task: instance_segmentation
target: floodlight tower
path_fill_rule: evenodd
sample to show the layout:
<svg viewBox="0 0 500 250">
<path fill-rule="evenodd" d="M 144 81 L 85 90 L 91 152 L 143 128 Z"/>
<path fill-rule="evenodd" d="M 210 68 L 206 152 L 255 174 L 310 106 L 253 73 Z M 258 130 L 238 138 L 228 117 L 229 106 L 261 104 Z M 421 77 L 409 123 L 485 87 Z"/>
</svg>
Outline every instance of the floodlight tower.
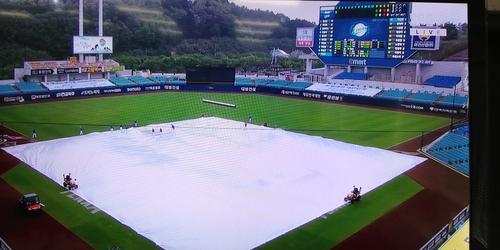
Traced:
<svg viewBox="0 0 500 250">
<path fill-rule="evenodd" d="M 101 38 L 103 35 L 103 0 L 97 0 L 99 1 L 99 5 L 98 7 L 99 11 L 98 22 L 99 27 L 98 30 L 99 34 L 98 34 Z M 103 54 L 99 54 L 99 61 L 102 61 L 103 59 Z"/>
<path fill-rule="evenodd" d="M 83 4 L 83 0 L 79 0 L 79 36 L 83 36 Z M 83 54 L 79 54 L 79 62 L 82 63 L 83 63 L 84 59 L 84 55 Z"/>
<path fill-rule="evenodd" d="M 103 36 L 103 0 L 98 0 L 98 30 L 99 36 Z M 84 2 L 83 0 L 79 0 L 79 36 L 84 36 L 83 23 L 84 18 L 83 17 L 83 10 Z M 79 62 L 83 62 L 84 60 L 84 54 L 79 54 Z M 99 53 L 99 61 L 103 61 L 103 55 Z"/>
</svg>

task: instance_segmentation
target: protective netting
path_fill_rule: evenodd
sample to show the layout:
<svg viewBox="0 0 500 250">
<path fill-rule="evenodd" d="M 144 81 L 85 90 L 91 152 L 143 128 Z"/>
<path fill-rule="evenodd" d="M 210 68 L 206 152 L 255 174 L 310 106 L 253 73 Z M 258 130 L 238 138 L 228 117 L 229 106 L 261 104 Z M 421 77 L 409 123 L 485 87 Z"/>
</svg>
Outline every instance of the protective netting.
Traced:
<svg viewBox="0 0 500 250">
<path fill-rule="evenodd" d="M 355 145 L 324 138 L 248 124 L 246 128 L 245 123 L 212 117 L 195 119 L 165 124 L 96 133 L 5 148 L 4 149 L 61 185 L 63 173 L 71 173 L 78 183 L 77 194 L 162 247 L 169 249 L 249 249 L 260 245 L 344 204 L 343 198 L 353 185 L 361 186 L 364 194 L 422 162 L 424 158 L 400 154 L 385 150 Z"/>
</svg>

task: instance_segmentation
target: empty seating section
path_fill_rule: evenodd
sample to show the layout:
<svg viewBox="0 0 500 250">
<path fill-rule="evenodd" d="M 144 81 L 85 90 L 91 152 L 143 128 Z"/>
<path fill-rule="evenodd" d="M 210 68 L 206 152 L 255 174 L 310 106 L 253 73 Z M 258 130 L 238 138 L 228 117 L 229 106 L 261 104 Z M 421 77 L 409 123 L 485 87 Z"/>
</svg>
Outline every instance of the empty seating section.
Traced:
<svg viewBox="0 0 500 250">
<path fill-rule="evenodd" d="M 18 89 L 22 92 L 25 93 L 29 93 L 42 92 L 47 90 L 39 84 L 38 83 L 28 82 L 19 82 L 15 84 Z"/>
<path fill-rule="evenodd" d="M 307 82 L 299 81 L 295 81 L 297 82 L 293 82 L 290 84 L 286 86 L 289 88 L 298 89 L 303 90 L 311 86 L 312 84 Z"/>
<path fill-rule="evenodd" d="M 453 106 L 462 106 L 466 104 L 467 102 L 467 96 L 462 96 L 454 95 L 456 96 L 451 95 L 447 95 L 442 99 L 438 102 L 451 105 L 456 104 Z"/>
<path fill-rule="evenodd" d="M 146 85 L 155 84 L 155 82 L 151 80 L 141 76 L 133 76 L 129 77 L 129 79 L 130 80 L 140 85 Z"/>
<path fill-rule="evenodd" d="M 159 75 L 155 76 L 152 76 L 148 77 L 148 79 L 157 83 L 165 84 L 167 81 L 167 76 Z"/>
<path fill-rule="evenodd" d="M 368 78 L 368 74 L 364 73 L 359 73 L 347 72 L 343 72 L 333 77 L 336 79 L 346 79 L 361 80 L 365 80 Z"/>
<path fill-rule="evenodd" d="M 126 78 L 122 77 L 113 77 L 115 78 L 110 78 L 110 81 L 113 83 L 118 86 L 133 86 L 137 85 L 137 84 L 133 82 Z"/>
<path fill-rule="evenodd" d="M 283 88 L 289 84 L 289 81 L 283 80 L 270 80 L 272 81 L 268 81 L 267 85 L 268 87 Z"/>
<path fill-rule="evenodd" d="M 253 78 L 244 78 L 236 80 L 237 84 L 234 85 L 239 86 L 243 86 L 243 85 L 248 86 L 266 86 L 270 80 L 271 79 L 265 79 L 257 78 L 251 79 Z M 242 85 L 240 85 L 241 83 Z"/>
<path fill-rule="evenodd" d="M 274 88 L 278 88 L 285 89 L 301 91 L 310 86 L 311 86 L 311 84 L 307 82 L 299 81 L 295 82 L 286 80 L 276 79 L 248 78 L 237 78 L 235 82 L 235 86 L 262 86 Z"/>
<path fill-rule="evenodd" d="M 155 83 L 165 84 L 180 85 L 185 85 L 186 83 L 186 81 L 185 80 L 181 80 L 176 76 L 169 76 L 161 75 L 157 75 L 155 76 L 151 76 L 147 78 Z"/>
<path fill-rule="evenodd" d="M 469 137 L 469 126 L 461 126 L 463 127 L 458 127 L 452 130 L 453 133 L 466 137 Z"/>
<path fill-rule="evenodd" d="M 356 73 L 342 72 L 334 78 L 343 77 L 349 78 L 348 80 L 330 79 L 329 83 L 312 83 L 304 81 L 292 81 L 288 80 L 267 78 L 263 77 L 259 78 L 238 76 L 235 80 L 235 86 L 244 87 L 265 87 L 289 90 L 300 91 L 306 90 L 311 91 L 328 93 L 371 97 L 385 99 L 400 101 L 407 101 L 418 103 L 454 105 L 460 107 L 467 104 L 468 96 L 464 96 L 438 93 L 434 92 L 393 88 L 384 90 L 384 86 L 371 86 L 369 81 L 351 80 L 357 78 L 363 78 L 367 75 L 363 73 Z M 57 81 L 37 83 L 33 82 L 19 82 L 14 85 L 8 84 L 0 85 L 0 94 L 5 95 L 25 94 L 41 92 L 48 90 L 66 90 L 88 88 L 111 87 L 117 86 L 122 87 L 128 87 L 144 85 L 166 84 L 173 85 L 186 85 L 186 80 L 180 79 L 178 75 L 167 74 L 163 75 L 158 74 L 147 77 L 140 76 L 112 77 L 108 80 L 104 79 L 77 80 L 69 81 Z M 435 76 L 426 82 L 438 81 L 442 83 L 447 81 L 455 84 L 460 81 L 460 77 L 439 76 Z"/>
<path fill-rule="evenodd" d="M 421 92 L 417 92 L 419 93 L 416 93 L 407 97 L 408 100 L 417 101 L 415 102 L 431 103 L 437 100 L 441 95 L 436 93 Z"/>
<path fill-rule="evenodd" d="M 429 148 L 425 151 L 442 162 L 446 164 L 460 172 L 468 176 L 469 174 L 469 138 L 459 134 L 452 132 L 446 134 L 437 141 Z"/>
<path fill-rule="evenodd" d="M 14 87 L 9 84 L 5 84 L 7 85 L 0 85 L 0 94 L 4 95 L 15 94 L 19 94 L 19 90 L 18 92 Z"/>
<path fill-rule="evenodd" d="M 235 86 L 244 86 L 246 87 L 251 86 L 255 86 L 255 84 L 252 79 L 248 78 L 236 78 L 235 82 Z"/>
<path fill-rule="evenodd" d="M 404 90 L 383 90 L 380 94 L 375 97 L 380 98 L 393 99 L 401 101 L 411 94 L 412 93 Z"/>
<path fill-rule="evenodd" d="M 50 90 L 69 90 L 74 89 L 91 88 L 108 87 L 115 86 L 115 85 L 106 79 L 93 79 L 89 80 L 78 80 L 70 81 L 46 82 L 42 83 L 44 86 Z"/>
<path fill-rule="evenodd" d="M 313 85 L 305 89 L 307 90 L 321 92 L 333 93 L 351 95 L 363 96 L 367 96 L 372 97 L 378 94 L 381 90 L 379 89 L 371 88 L 367 88 L 355 85 L 328 84 L 313 84 Z"/>
<path fill-rule="evenodd" d="M 437 87 L 450 88 L 451 88 L 460 82 L 461 78 L 462 77 L 448 76 L 444 76 L 436 75 L 428 79 L 424 82 L 424 85 L 428 85 Z"/>
</svg>

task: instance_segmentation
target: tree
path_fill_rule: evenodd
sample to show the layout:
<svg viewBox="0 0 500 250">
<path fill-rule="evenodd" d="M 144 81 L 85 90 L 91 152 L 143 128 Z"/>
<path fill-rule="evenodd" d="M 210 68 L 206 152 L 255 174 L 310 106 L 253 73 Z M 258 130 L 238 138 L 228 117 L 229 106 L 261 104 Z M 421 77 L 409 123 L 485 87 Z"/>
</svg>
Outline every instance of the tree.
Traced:
<svg viewBox="0 0 500 250">
<path fill-rule="evenodd" d="M 442 27 L 445 29 L 446 29 L 447 35 L 443 40 L 453 40 L 458 38 L 458 30 L 456 25 L 450 22 L 445 22 Z"/>
<path fill-rule="evenodd" d="M 460 30 L 465 33 L 469 32 L 468 31 L 468 24 L 466 23 L 462 23 L 460 26 Z"/>
<path fill-rule="evenodd" d="M 186 0 L 163 0 L 161 3 L 163 10 L 164 15 L 169 17 L 173 19 L 182 30 L 186 36 L 190 37 L 192 33 L 192 29 L 194 21 L 193 19 L 193 15 L 191 11 L 192 6 L 190 1 Z"/>
<path fill-rule="evenodd" d="M 235 33 L 235 29 L 234 16 L 232 15 L 230 6 L 227 0 L 197 0 L 192 3 L 191 10 L 193 14 L 193 34 L 198 38 L 223 37 L 234 37 Z"/>
</svg>

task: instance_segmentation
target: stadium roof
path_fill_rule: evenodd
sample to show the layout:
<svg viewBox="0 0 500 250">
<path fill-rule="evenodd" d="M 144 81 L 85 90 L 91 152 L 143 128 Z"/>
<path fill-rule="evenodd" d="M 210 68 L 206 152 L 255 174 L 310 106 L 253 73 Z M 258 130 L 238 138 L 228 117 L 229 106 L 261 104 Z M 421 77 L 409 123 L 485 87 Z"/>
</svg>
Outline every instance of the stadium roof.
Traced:
<svg viewBox="0 0 500 250">
<path fill-rule="evenodd" d="M 271 53 L 273 57 L 289 57 L 289 54 L 282 50 L 278 48 L 279 49 L 273 49 Z"/>
</svg>

